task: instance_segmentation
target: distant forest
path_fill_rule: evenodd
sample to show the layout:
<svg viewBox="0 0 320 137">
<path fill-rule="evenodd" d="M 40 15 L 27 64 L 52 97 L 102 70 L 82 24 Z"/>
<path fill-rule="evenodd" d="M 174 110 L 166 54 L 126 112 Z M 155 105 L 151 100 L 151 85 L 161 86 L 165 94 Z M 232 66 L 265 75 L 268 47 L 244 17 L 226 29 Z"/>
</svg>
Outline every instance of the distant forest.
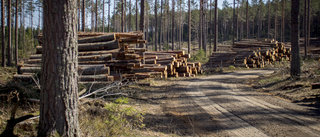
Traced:
<svg viewBox="0 0 320 137">
<path fill-rule="evenodd" d="M 78 0 L 78 5 L 73 5 L 78 7 L 78 30 L 88 32 L 122 32 L 135 31 L 140 30 L 141 1 L 145 6 L 144 26 L 145 38 L 148 42 L 150 46 L 158 45 L 162 46 L 161 50 L 168 48 L 172 40 L 178 44 L 177 49 L 181 49 L 182 43 L 188 41 L 188 31 L 189 27 L 188 20 L 188 12 L 190 7 L 191 15 L 191 40 L 194 45 L 199 45 L 199 48 L 204 47 L 212 50 L 211 46 L 214 38 L 214 28 L 215 0 Z M 290 41 L 291 0 L 235 0 L 231 3 L 225 0 L 222 5 L 222 9 L 218 8 L 218 18 L 217 22 L 218 30 L 218 42 L 230 41 L 234 37 L 235 42 L 243 39 L 266 38 L 271 38 L 281 42 Z M 37 35 L 41 33 L 42 29 L 42 5 L 43 0 L 1 0 L 1 28 L 2 32 L 1 51 L 2 58 L 9 57 L 9 64 L 16 58 L 25 58 L 33 52 L 37 44 Z M 310 37 L 320 37 L 320 0 L 300 0 L 300 9 L 299 22 L 300 28 L 299 32 L 301 37 L 306 36 L 306 32 L 310 31 Z M 158 49 L 153 47 L 148 49 Z M 187 5 L 190 1 L 190 6 Z"/>
</svg>

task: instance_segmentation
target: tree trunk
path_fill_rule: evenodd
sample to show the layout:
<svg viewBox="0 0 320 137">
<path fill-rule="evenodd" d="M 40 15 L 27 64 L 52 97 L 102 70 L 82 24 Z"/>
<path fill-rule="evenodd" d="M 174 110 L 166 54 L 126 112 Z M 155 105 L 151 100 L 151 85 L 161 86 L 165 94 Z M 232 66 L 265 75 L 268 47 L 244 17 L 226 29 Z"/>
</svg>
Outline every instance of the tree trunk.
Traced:
<svg viewBox="0 0 320 137">
<path fill-rule="evenodd" d="M 311 8 L 311 0 L 308 0 L 308 4 L 307 17 L 307 47 L 311 46 L 310 45 L 310 33 L 311 21 L 310 23 L 311 16 L 310 12 Z"/>
<path fill-rule="evenodd" d="M 214 23 L 214 30 L 215 28 L 214 33 L 214 52 L 218 51 L 217 50 L 218 35 L 218 10 L 217 3 L 218 5 L 217 0 L 215 0 L 215 8 Z"/>
<path fill-rule="evenodd" d="M 96 0 L 95 7 L 95 31 L 98 32 L 98 0 Z"/>
<path fill-rule="evenodd" d="M 30 10 L 31 14 L 31 17 L 30 15 L 31 21 L 30 19 L 31 23 L 31 40 L 32 46 L 34 44 L 34 40 L 33 31 L 33 6 L 31 6 L 31 12 Z M 33 1 L 31 0 L 30 3 L 31 1 L 31 5 L 33 5 Z"/>
<path fill-rule="evenodd" d="M 246 38 L 249 39 L 249 16 L 248 11 L 249 13 L 249 7 L 248 0 L 247 0 L 246 5 L 246 31 L 247 35 L 246 33 Z"/>
<path fill-rule="evenodd" d="M 179 48 L 177 49 L 181 50 L 181 23 L 182 25 L 181 20 L 181 6 L 182 4 L 180 0 L 179 7 L 179 17 L 178 21 L 179 19 L 178 28 L 178 34 L 179 32 L 178 37 L 178 42 L 179 40 L 178 44 L 179 42 Z"/>
<path fill-rule="evenodd" d="M 237 6 L 236 10 L 237 8 L 236 15 L 236 41 L 240 40 L 239 39 L 239 2 L 240 4 L 239 0 L 238 1 Z"/>
<path fill-rule="evenodd" d="M 116 3 L 115 5 L 116 1 L 117 0 L 114 0 L 113 9 L 113 14 L 114 12 L 113 19 L 114 24 L 113 22 L 114 25 L 113 26 L 113 29 L 114 27 L 113 32 L 117 32 L 116 23 L 116 14 L 115 10 L 116 12 L 115 7 Z"/>
<path fill-rule="evenodd" d="M 154 38 L 155 42 L 155 51 L 158 51 L 158 44 L 157 46 L 158 42 L 158 34 L 157 36 L 158 32 L 157 15 L 157 0 L 155 0 L 155 12 L 154 10 L 155 14 L 154 12 L 155 16 L 155 24 L 154 22 L 155 26 L 155 31 L 154 36 L 155 34 L 155 40 Z"/>
<path fill-rule="evenodd" d="M 192 53 L 191 52 L 191 0 L 188 0 L 188 54 Z"/>
<path fill-rule="evenodd" d="M 7 11 L 8 9 L 8 13 L 7 17 L 8 16 L 7 20 L 8 34 L 8 47 L 7 45 L 8 51 L 7 56 L 8 66 L 12 66 L 12 61 L 11 63 L 12 59 L 12 40 L 11 35 L 12 37 L 11 30 L 11 0 L 8 0 Z"/>
<path fill-rule="evenodd" d="M 160 30 L 159 28 L 160 31 L 159 36 L 160 34 L 159 38 L 160 36 L 159 41 L 159 51 L 162 51 L 162 47 L 163 37 L 163 32 L 162 27 L 163 23 L 162 25 L 163 13 L 163 0 L 161 0 L 161 10 L 160 8 L 161 12 L 160 19 L 160 24 L 159 22 L 160 26 Z"/>
<path fill-rule="evenodd" d="M 305 58 L 307 58 L 307 39 L 308 41 L 307 36 L 307 27 L 308 29 L 307 20 L 307 14 L 308 4 L 308 0 L 305 0 L 305 4 L 304 7 L 305 5 L 304 10 L 304 26 L 303 24 L 304 28 L 304 43 L 305 49 L 304 47 Z"/>
<path fill-rule="evenodd" d="M 111 0 L 109 0 L 108 3 L 108 32 L 110 32 L 110 20 L 111 22 L 110 17 L 110 10 Z"/>
<path fill-rule="evenodd" d="M 169 11 L 169 0 L 165 0 L 167 1 L 166 8 L 167 6 L 167 15 L 166 13 L 167 17 L 166 20 L 167 18 L 167 28 L 166 26 L 167 30 L 167 36 L 166 34 L 167 38 L 167 48 L 168 46 L 167 50 L 168 52 L 169 48 L 169 41 L 170 37 L 169 39 L 170 31 L 169 33 L 170 28 L 169 30 L 170 27 L 169 24 L 170 20 Z"/>
<path fill-rule="evenodd" d="M 124 32 L 128 31 L 127 30 L 127 26 L 126 17 L 126 6 L 127 8 L 126 4 L 126 0 L 124 0 Z"/>
<path fill-rule="evenodd" d="M 141 0 L 140 11 L 140 15 L 141 13 L 140 18 L 140 30 L 143 34 L 144 33 L 145 23 L 144 17 L 145 19 L 144 15 L 145 17 L 145 0 Z M 142 48 L 145 46 L 142 44 L 140 44 L 139 47 Z"/>
<path fill-rule="evenodd" d="M 80 21 L 80 17 L 81 9 L 80 11 L 81 7 L 81 1 L 79 0 L 77 1 L 78 7 L 78 20 L 77 25 L 78 23 L 78 29 L 76 30 L 80 31 L 80 23 L 81 25 Z"/>
<path fill-rule="evenodd" d="M 1 35 L 2 39 L 2 67 L 6 67 L 6 50 L 5 35 L 5 27 L 4 22 L 5 24 L 5 0 L 1 0 L 1 33 L 2 37 Z"/>
<path fill-rule="evenodd" d="M 270 9 L 271 5 L 270 7 L 271 3 L 270 5 L 270 0 L 268 0 L 268 27 L 267 34 L 268 32 L 267 36 L 268 34 L 268 39 L 270 39 L 270 32 L 271 26 L 271 22 L 270 13 L 271 15 Z"/>
<path fill-rule="evenodd" d="M 232 47 L 234 47 L 234 43 L 235 33 L 235 23 L 236 25 L 235 21 L 236 23 L 235 16 L 235 0 L 233 2 L 233 24 L 232 22 L 233 26 L 233 30 L 232 41 Z"/>
<path fill-rule="evenodd" d="M 176 1 L 172 0 L 172 52 L 175 48 L 174 47 L 174 38 L 175 34 L 174 33 L 174 24 L 175 20 L 174 22 L 175 7 L 175 2 Z"/>
<path fill-rule="evenodd" d="M 202 17 L 203 12 L 202 14 L 203 10 L 203 0 L 200 0 L 199 15 L 199 50 L 203 49 L 202 48 L 202 40 L 203 36 L 201 35 L 203 35 L 202 30 L 202 24 L 203 18 L 202 20 L 203 15 Z"/>
<path fill-rule="evenodd" d="M 207 38 L 206 40 L 207 35 L 206 20 L 206 9 L 207 5 L 206 7 L 207 0 L 203 0 L 202 3 L 203 1 L 202 6 L 202 47 L 204 51 L 204 52 L 206 56 L 207 47 L 206 49 L 207 45 L 206 45 L 207 43 Z"/>
<path fill-rule="evenodd" d="M 86 18 L 85 13 L 85 0 L 83 0 L 82 7 L 82 31 L 85 32 L 85 16 Z"/>
<path fill-rule="evenodd" d="M 132 19 L 131 10 L 131 0 L 129 0 L 129 17 L 128 30 L 131 31 L 131 17 Z"/>
<path fill-rule="evenodd" d="M 18 66 L 18 2 L 19 4 L 18 0 L 16 0 L 16 2 L 15 9 L 16 7 L 15 11 L 16 9 L 15 16 L 15 64 L 17 68 Z M 39 29 L 40 31 L 40 28 Z"/>
<path fill-rule="evenodd" d="M 136 31 L 138 31 L 138 0 L 136 0 Z"/>
<path fill-rule="evenodd" d="M 212 0 L 210 0 L 209 9 L 210 7 L 209 12 L 210 12 L 208 24 L 208 28 L 210 29 L 209 32 L 209 41 L 210 53 L 211 55 L 212 47 L 212 32 L 213 26 L 211 25 L 212 21 Z"/>
<path fill-rule="evenodd" d="M 274 9 L 275 7 L 274 11 L 275 13 L 274 24 L 274 38 L 277 42 L 277 0 L 275 0 L 275 4 Z"/>
<path fill-rule="evenodd" d="M 301 71 L 300 68 L 300 64 L 299 47 L 299 31 L 298 33 L 299 27 L 299 22 L 298 18 L 299 14 L 299 0 L 292 0 L 291 3 L 291 48 L 292 52 L 291 67 L 291 76 L 295 78 L 299 78 L 300 76 Z"/>
<path fill-rule="evenodd" d="M 76 25 L 77 15 L 76 0 L 57 1 L 51 0 L 47 0 L 44 4 L 44 42 L 43 40 L 44 53 L 42 54 L 41 79 L 40 106 L 40 116 L 38 136 L 80 136 L 80 131 L 78 119 L 78 94 L 77 79 L 78 75 L 77 70 L 78 67 L 77 56 L 78 51 L 77 46 L 77 23 Z M 51 21 L 55 20 L 55 22 Z"/>
<path fill-rule="evenodd" d="M 102 19 L 102 32 L 105 32 L 105 0 L 103 0 L 103 5 L 102 3 L 103 8 Z"/>
<path fill-rule="evenodd" d="M 282 12 L 281 10 L 282 14 L 281 29 L 281 42 L 284 42 L 284 38 L 285 24 L 285 0 L 282 0 Z"/>
</svg>

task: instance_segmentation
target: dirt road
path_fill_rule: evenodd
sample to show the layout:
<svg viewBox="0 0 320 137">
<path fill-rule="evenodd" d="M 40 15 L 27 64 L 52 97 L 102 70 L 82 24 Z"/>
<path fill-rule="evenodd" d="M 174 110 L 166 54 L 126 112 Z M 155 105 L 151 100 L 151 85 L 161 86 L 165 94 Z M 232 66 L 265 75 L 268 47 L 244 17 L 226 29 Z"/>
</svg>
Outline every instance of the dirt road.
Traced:
<svg viewBox="0 0 320 137">
<path fill-rule="evenodd" d="M 319 115 L 316 115 L 308 108 L 304 106 L 299 106 L 283 99 L 268 95 L 267 94 L 254 91 L 245 84 L 246 79 L 255 78 L 261 75 L 267 75 L 274 72 L 271 70 L 252 70 L 250 71 L 241 71 L 230 73 L 202 77 L 195 79 L 189 79 L 181 80 L 175 83 L 166 94 L 166 97 L 162 101 L 164 113 L 175 119 L 178 119 L 186 124 L 179 125 L 191 132 L 191 136 L 241 136 L 245 137 L 284 136 L 302 136 L 306 137 L 313 136 L 320 136 L 320 124 Z"/>
</svg>

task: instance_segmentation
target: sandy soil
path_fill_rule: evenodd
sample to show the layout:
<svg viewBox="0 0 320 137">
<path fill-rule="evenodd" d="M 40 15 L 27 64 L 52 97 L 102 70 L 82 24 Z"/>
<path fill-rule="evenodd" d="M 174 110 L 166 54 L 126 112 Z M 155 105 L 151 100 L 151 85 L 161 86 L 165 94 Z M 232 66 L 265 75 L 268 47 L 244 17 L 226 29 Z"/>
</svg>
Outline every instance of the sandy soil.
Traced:
<svg viewBox="0 0 320 137">
<path fill-rule="evenodd" d="M 146 126 L 149 130 L 181 136 L 265 136 L 320 136 L 320 121 L 319 112 L 310 107 L 295 104 L 290 101 L 261 92 L 256 91 L 251 87 L 246 84 L 247 80 L 259 77 L 261 75 L 268 75 L 274 72 L 273 70 L 249 70 L 195 78 L 177 79 L 157 82 L 150 91 L 141 94 L 141 98 L 144 98 L 149 104 L 146 116 Z"/>
</svg>

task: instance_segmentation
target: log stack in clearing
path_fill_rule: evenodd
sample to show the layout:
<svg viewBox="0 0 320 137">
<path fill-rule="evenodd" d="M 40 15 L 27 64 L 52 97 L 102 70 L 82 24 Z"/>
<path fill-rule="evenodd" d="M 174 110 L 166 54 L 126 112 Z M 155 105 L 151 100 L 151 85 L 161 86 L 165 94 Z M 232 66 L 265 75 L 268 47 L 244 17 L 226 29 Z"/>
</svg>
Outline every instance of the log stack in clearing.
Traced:
<svg viewBox="0 0 320 137">
<path fill-rule="evenodd" d="M 278 42 L 273 39 L 243 39 L 245 40 L 239 42 L 235 42 L 235 46 L 232 48 L 227 48 L 227 50 L 222 50 L 213 53 L 206 65 L 212 67 L 226 67 L 233 66 L 238 67 L 255 68 L 259 68 L 277 61 L 282 61 L 286 60 L 289 61 L 291 56 L 291 48 L 287 47 L 286 48 L 284 43 L 282 43 Z M 224 49 L 219 47 L 218 49 Z"/>
<path fill-rule="evenodd" d="M 183 51 L 162 51 L 154 52 L 148 51 L 144 48 L 135 48 L 136 44 L 146 43 L 141 32 L 119 33 L 82 33 L 78 33 L 78 70 L 80 83 L 108 83 L 126 78 L 126 79 L 135 80 L 157 77 L 163 78 L 172 77 L 194 77 L 195 75 L 204 72 L 201 68 L 201 63 L 197 62 L 187 62 L 191 54 L 187 54 Z M 35 74 L 39 73 L 41 68 L 42 46 L 37 46 L 36 54 L 31 55 L 27 62 L 20 65 L 18 73 L 14 77 L 17 79 L 27 80 L 32 78 Z M 39 43 L 41 44 L 42 35 L 39 35 Z"/>
</svg>

